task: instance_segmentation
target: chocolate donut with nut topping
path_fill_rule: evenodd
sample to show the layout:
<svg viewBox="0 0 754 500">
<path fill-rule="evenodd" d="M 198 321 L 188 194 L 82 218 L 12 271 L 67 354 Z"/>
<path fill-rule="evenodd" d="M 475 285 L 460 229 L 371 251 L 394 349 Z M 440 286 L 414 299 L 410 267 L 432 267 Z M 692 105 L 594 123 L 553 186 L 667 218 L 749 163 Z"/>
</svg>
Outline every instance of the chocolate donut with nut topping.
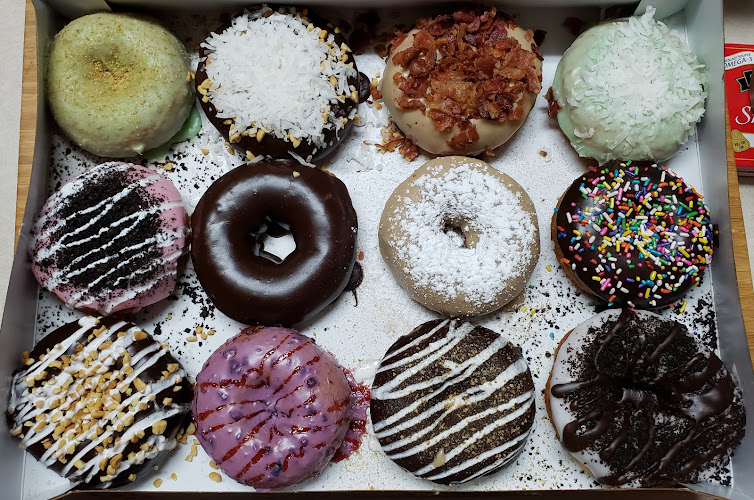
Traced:
<svg viewBox="0 0 754 500">
<path fill-rule="evenodd" d="M 39 342 L 24 361 L 26 366 L 14 374 L 7 414 L 8 427 L 29 453 L 52 470 L 76 484 L 82 483 L 94 488 L 116 487 L 134 481 L 160 463 L 176 445 L 176 434 L 190 408 L 193 392 L 184 370 L 163 344 L 159 344 L 137 326 L 111 317 L 84 317 L 52 332 Z"/>
</svg>

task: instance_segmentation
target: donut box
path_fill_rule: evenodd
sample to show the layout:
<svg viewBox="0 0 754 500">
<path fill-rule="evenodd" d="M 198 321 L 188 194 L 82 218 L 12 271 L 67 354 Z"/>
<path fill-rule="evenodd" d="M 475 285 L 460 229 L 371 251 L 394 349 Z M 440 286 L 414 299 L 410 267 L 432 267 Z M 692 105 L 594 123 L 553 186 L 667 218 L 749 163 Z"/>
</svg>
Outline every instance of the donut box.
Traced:
<svg viewBox="0 0 754 500">
<path fill-rule="evenodd" d="M 547 228 L 562 192 L 589 164 L 576 155 L 548 113 L 544 93 L 551 83 L 559 59 L 576 36 L 563 23 L 570 17 L 596 23 L 605 12 L 631 13 L 634 3 L 616 1 L 605 11 L 589 2 L 510 2 L 500 9 L 515 15 L 522 27 L 545 30 L 542 90 L 527 121 L 510 141 L 485 161 L 522 184 L 534 203 L 540 230 L 540 259 L 522 296 L 501 310 L 472 321 L 494 330 L 522 348 L 531 369 L 535 390 L 535 423 L 523 451 L 513 463 L 498 473 L 455 486 L 443 486 L 414 477 L 389 460 L 382 451 L 369 422 L 359 451 L 344 461 L 328 465 L 321 475 L 275 495 L 304 492 L 313 498 L 359 494 L 400 498 L 436 492 L 449 498 L 526 490 L 544 495 L 603 495 L 615 493 L 601 487 L 562 448 L 546 415 L 543 395 L 556 346 L 568 331 L 596 313 L 593 299 L 575 288 L 560 269 Z M 296 327 L 339 360 L 358 380 L 370 384 L 385 351 L 399 337 L 438 315 L 417 304 L 398 286 L 380 255 L 377 232 L 381 211 L 394 188 L 431 157 L 423 153 L 411 163 L 397 153 L 382 153 L 375 147 L 388 120 L 385 108 L 362 102 L 358 109 L 361 120 L 327 164 L 327 169 L 346 184 L 359 219 L 358 252 L 365 279 L 354 293 L 346 292 L 320 314 Z M 46 198 L 58 186 L 101 160 L 75 146 L 59 129 L 47 110 L 43 74 L 50 39 L 72 18 L 110 6 L 123 10 L 143 9 L 159 19 L 185 43 L 196 67 L 200 42 L 244 5 L 230 0 L 221 3 L 156 1 L 73 2 L 36 0 L 40 77 L 36 144 L 29 194 L 13 269 L 0 337 L 0 409 L 6 410 L 11 375 L 19 366 L 22 354 L 55 328 L 81 317 L 38 287 L 28 267 L 29 229 Z M 656 16 L 681 34 L 710 71 L 707 110 L 692 139 L 666 165 L 703 194 L 717 224 L 719 244 L 705 279 L 678 303 L 660 313 L 685 325 L 703 343 L 715 349 L 741 385 L 748 414 L 754 415 L 754 383 L 736 282 L 726 179 L 718 173 L 726 157 L 724 112 L 722 6 L 714 1 L 667 2 Z M 214 472 L 207 454 L 188 436 L 151 475 L 115 491 L 65 493 L 71 486 L 19 449 L 4 420 L 0 418 L 0 481 L 5 499 L 35 499 L 62 495 L 66 498 L 147 498 L 201 492 L 201 498 L 240 498 L 252 490 Z M 199 284 L 192 265 L 187 264 L 174 295 L 133 315 L 133 321 L 167 345 L 192 380 L 213 351 L 245 326 L 216 311 Z M 201 133 L 157 161 L 136 161 L 167 176 L 177 187 L 190 214 L 211 182 L 247 160 L 230 150 L 205 117 Z M 425 5 L 380 7 L 371 11 L 369 2 L 356 2 L 351 8 L 318 6 L 316 1 L 306 5 L 341 26 L 372 32 L 370 40 L 355 57 L 360 71 L 379 80 L 385 63 L 374 50 L 377 36 L 399 24 L 412 25 L 417 18 L 432 15 L 437 8 Z M 726 468 L 689 489 L 662 492 L 688 498 L 706 493 L 741 499 L 754 490 L 754 427 L 749 419 L 746 436 Z M 658 490 L 637 490 L 635 496 L 657 495 Z"/>
</svg>

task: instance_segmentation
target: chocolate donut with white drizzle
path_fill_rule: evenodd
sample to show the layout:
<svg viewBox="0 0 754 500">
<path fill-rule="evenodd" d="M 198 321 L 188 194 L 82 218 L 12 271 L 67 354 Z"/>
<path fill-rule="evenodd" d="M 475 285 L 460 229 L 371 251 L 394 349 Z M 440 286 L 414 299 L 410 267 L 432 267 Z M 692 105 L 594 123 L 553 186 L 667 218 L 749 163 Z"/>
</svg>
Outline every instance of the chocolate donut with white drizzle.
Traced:
<svg viewBox="0 0 754 500">
<path fill-rule="evenodd" d="M 405 469 L 420 477 L 442 484 L 461 483 L 496 472 L 513 461 L 523 448 L 534 421 L 535 412 L 533 379 L 520 348 L 505 341 L 494 331 L 456 319 L 428 321 L 397 340 L 387 352 L 376 374 L 372 389 L 371 413 L 375 434 L 387 456 Z"/>
<path fill-rule="evenodd" d="M 14 375 L 6 417 L 12 434 L 21 440 L 21 445 L 39 461 L 75 484 L 84 483 L 93 488 L 115 487 L 135 480 L 160 462 L 176 444 L 175 435 L 189 410 L 193 392 L 184 370 L 169 352 L 166 345 L 158 343 L 135 325 L 112 318 L 83 317 L 52 332 L 38 343 L 25 360 L 25 368 Z"/>
</svg>

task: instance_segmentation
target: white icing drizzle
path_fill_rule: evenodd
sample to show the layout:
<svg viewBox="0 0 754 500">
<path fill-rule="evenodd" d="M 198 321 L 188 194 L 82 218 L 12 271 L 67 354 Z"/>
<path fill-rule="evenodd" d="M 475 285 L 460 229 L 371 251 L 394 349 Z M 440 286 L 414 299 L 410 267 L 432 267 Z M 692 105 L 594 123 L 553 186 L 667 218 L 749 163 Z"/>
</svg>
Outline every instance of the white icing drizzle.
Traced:
<svg viewBox="0 0 754 500">
<path fill-rule="evenodd" d="M 464 342 L 475 327 L 460 320 L 445 320 L 393 351 L 388 352 L 378 373 L 390 377 L 372 389 L 373 403 L 401 399 L 408 404 L 393 403 L 397 411 L 373 422 L 374 434 L 380 441 L 383 450 L 393 461 L 440 449 L 444 457 L 440 466 L 431 461 L 411 472 L 431 480 L 441 480 L 468 470 L 461 482 L 467 481 L 503 466 L 512 461 L 524 445 L 531 428 L 527 426 L 504 438 L 496 436 L 493 447 L 474 457 L 463 460 L 462 454 L 469 448 L 490 439 L 494 432 L 501 436 L 500 430 L 530 412 L 534 405 L 533 387 L 523 390 L 513 386 L 507 387 L 515 378 L 529 371 L 526 361 L 520 357 L 489 380 L 477 385 L 467 387 L 458 393 L 440 396 L 449 388 L 462 383 L 496 354 L 510 345 L 498 336 L 484 348 L 460 361 L 453 361 L 446 356 L 455 347 L 462 350 Z M 455 412 L 463 411 L 472 405 L 480 405 L 480 410 L 449 425 Z M 446 370 L 443 374 L 427 378 L 426 371 L 439 363 Z M 463 433 L 474 423 L 487 421 L 486 425 L 468 436 Z M 499 399 L 507 391 L 514 391 L 508 399 Z M 451 466 L 446 465 L 459 456 L 462 461 Z M 480 464 L 493 457 L 498 457 L 481 468 Z"/>
<path fill-rule="evenodd" d="M 35 224 L 34 260 L 36 265 L 46 259 L 56 261 L 55 254 L 97 241 L 96 247 L 78 256 L 63 267 L 51 265 L 40 268 L 35 273 L 42 286 L 54 292 L 71 308 L 90 308 L 108 314 L 121 304 L 136 298 L 139 294 L 154 289 L 163 280 L 175 274 L 178 260 L 185 252 L 180 240 L 185 240 L 188 231 L 182 220 L 171 223 L 161 222 L 161 227 L 156 235 L 136 242 L 124 248 L 119 248 L 147 217 L 172 211 L 178 214 L 183 212 L 183 203 L 168 196 L 155 196 L 155 202 L 141 209 L 129 206 L 132 211 L 87 236 L 81 236 L 102 224 L 103 219 L 120 205 L 126 197 L 138 190 L 160 193 L 162 189 L 158 184 L 169 181 L 159 174 L 143 169 L 137 172 L 141 177 L 132 180 L 116 194 L 66 218 L 60 215 L 67 205 L 67 201 L 86 188 L 93 180 L 133 169 L 134 165 L 112 162 L 100 165 L 62 186 L 46 203 L 46 211 Z M 112 284 L 113 275 L 120 272 L 127 266 L 156 249 L 161 250 L 147 265 L 118 278 Z M 68 287 L 71 280 L 98 267 L 109 266 L 108 271 L 103 273 L 83 287 Z M 69 220 L 75 217 L 79 219 L 88 214 L 92 215 L 77 227 L 72 227 Z M 67 233 L 58 239 L 53 236 L 63 228 Z M 103 291 L 91 292 L 99 284 L 105 284 Z M 103 241 L 104 235 L 115 230 L 119 232 Z M 135 279 L 148 275 L 143 283 L 135 284 Z M 123 260 L 123 252 L 136 252 L 127 259 Z"/>
<path fill-rule="evenodd" d="M 47 448 L 39 460 L 49 467 L 59 461 L 65 464 L 60 474 L 75 482 L 90 481 L 99 476 L 101 485 L 106 486 L 117 476 L 134 465 L 139 465 L 176 445 L 175 439 L 169 439 L 153 429 L 172 416 L 188 411 L 187 405 L 157 400 L 156 396 L 179 383 L 186 375 L 178 363 L 170 364 L 161 360 L 168 352 L 167 346 L 155 342 L 131 355 L 126 350 L 138 339 L 147 338 L 137 326 L 119 321 L 107 329 L 97 318 L 85 317 L 78 321 L 79 328 L 72 334 L 15 376 L 11 391 L 10 409 L 13 417 L 12 433 L 21 437 L 22 446 L 28 447 L 40 442 Z M 160 380 L 146 383 L 137 377 L 159 363 L 164 363 L 167 369 Z M 126 456 L 121 455 L 132 439 L 142 441 L 141 449 Z M 53 377 L 48 377 L 45 372 L 53 367 L 61 371 Z M 76 343 L 83 347 L 72 354 L 66 354 Z M 97 451 L 90 460 L 84 461 L 84 457 L 93 450 Z M 152 429 L 151 435 L 143 439 L 147 429 Z M 120 369 L 112 370 L 117 361 L 121 364 Z"/>
</svg>

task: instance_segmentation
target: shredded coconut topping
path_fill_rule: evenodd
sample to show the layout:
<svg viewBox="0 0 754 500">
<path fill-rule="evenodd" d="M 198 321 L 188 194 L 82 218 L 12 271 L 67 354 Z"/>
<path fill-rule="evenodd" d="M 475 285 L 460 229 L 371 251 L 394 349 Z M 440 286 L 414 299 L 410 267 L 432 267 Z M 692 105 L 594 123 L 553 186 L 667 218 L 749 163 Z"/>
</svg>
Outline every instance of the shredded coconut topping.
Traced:
<svg viewBox="0 0 754 500">
<path fill-rule="evenodd" d="M 312 25 L 303 14 L 292 8 L 276 12 L 266 6 L 255 12 L 247 11 L 233 20 L 231 27 L 219 34 L 213 33 L 201 46 L 209 51 L 207 58 L 206 71 L 209 81 L 206 96 L 215 107 L 219 118 L 234 120 L 234 133 L 248 135 L 271 133 L 281 139 L 297 144 L 302 139 L 307 139 L 317 148 L 325 147 L 325 130 L 341 130 L 345 124 L 343 119 L 329 112 L 332 106 L 350 99 L 356 89 L 347 79 L 357 77 L 356 69 L 347 63 L 348 46 L 337 45 L 333 34 Z"/>
<path fill-rule="evenodd" d="M 413 184 L 423 192 L 418 201 L 403 197 L 402 209 L 395 210 L 391 222 L 396 221 L 402 236 L 394 244 L 400 259 L 406 263 L 404 270 L 418 286 L 430 288 L 444 298 L 452 300 L 461 295 L 468 301 L 480 304 L 492 303 L 503 288 L 510 286 L 509 281 L 523 277 L 531 257 L 531 248 L 536 234 L 534 216 L 521 205 L 521 193 L 513 192 L 499 179 L 468 164 L 460 164 L 442 173 L 421 176 Z M 460 235 L 457 230 L 467 235 L 471 232 L 478 235 L 478 241 L 472 247 L 467 237 Z"/>
<path fill-rule="evenodd" d="M 664 159 L 672 155 L 688 138 L 694 126 L 703 116 L 707 81 L 705 68 L 678 35 L 662 23 L 653 19 L 654 9 L 649 7 L 643 16 L 598 26 L 588 31 L 569 48 L 561 63 L 562 83 L 557 78 L 552 87 L 558 102 L 565 111 L 573 115 L 573 135 L 584 143 L 574 146 L 584 156 L 593 156 L 603 163 L 613 158 L 650 159 Z"/>
</svg>

